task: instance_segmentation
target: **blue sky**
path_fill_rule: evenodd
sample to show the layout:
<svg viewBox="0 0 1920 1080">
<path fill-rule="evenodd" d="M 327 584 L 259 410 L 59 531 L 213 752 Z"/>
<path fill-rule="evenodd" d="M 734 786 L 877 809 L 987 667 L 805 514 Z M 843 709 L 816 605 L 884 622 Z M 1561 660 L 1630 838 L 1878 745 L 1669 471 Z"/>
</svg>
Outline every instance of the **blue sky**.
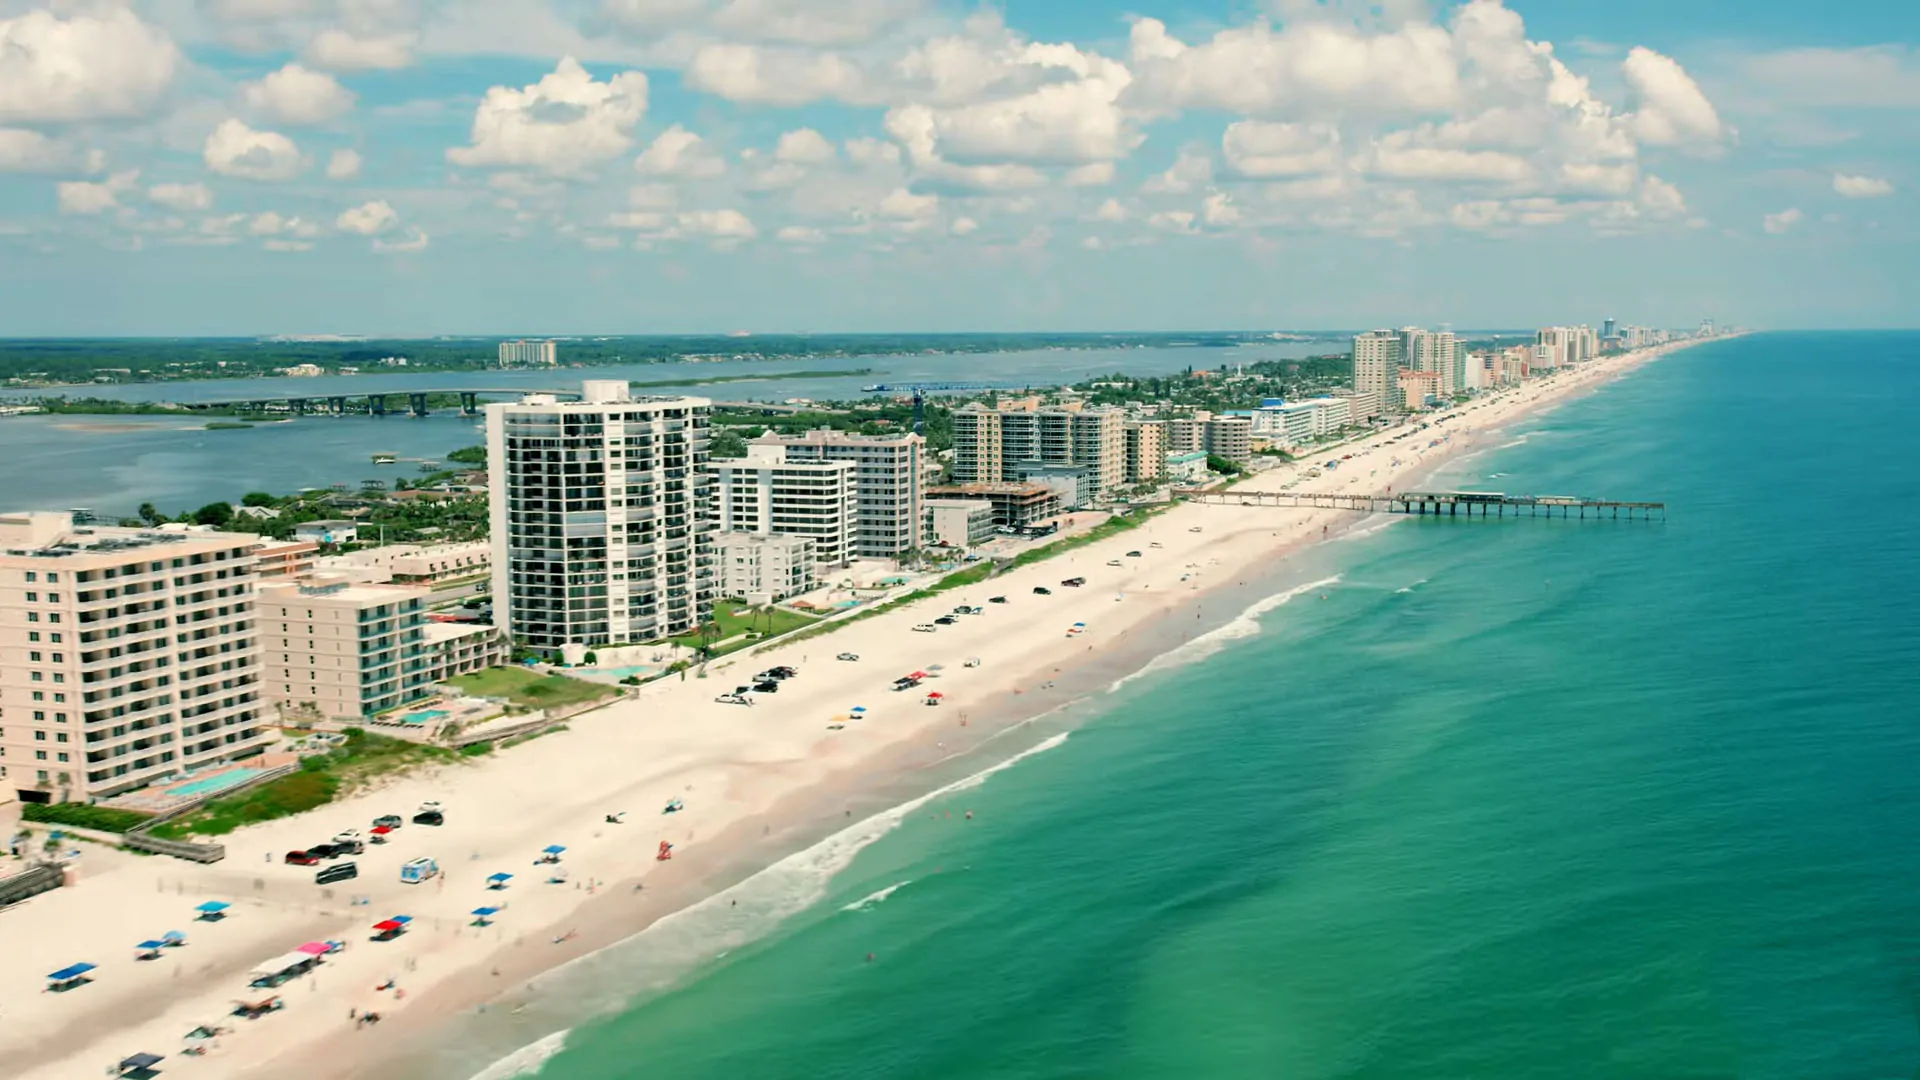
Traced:
<svg viewBox="0 0 1920 1080">
<path fill-rule="evenodd" d="M 1317 328 L 1410 323 L 1504 326 L 1580 321 L 1816 327 L 1912 325 L 1920 84 L 1916 4 L 1710 0 L 1377 0 L 1010 0 L 1000 5 L 906 0 L 0 0 L 0 335 L 25 335 Z"/>
</svg>

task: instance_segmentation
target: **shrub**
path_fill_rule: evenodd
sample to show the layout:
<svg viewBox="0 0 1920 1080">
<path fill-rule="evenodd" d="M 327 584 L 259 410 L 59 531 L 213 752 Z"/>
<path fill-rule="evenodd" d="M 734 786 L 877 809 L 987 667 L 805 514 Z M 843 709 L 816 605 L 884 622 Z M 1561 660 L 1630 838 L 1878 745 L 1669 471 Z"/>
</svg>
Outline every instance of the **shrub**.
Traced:
<svg viewBox="0 0 1920 1080">
<path fill-rule="evenodd" d="M 39 823 L 69 826 L 111 832 L 126 832 L 145 822 L 149 815 L 136 812 L 76 803 L 41 804 L 27 803 L 22 806 L 23 820 Z"/>
</svg>

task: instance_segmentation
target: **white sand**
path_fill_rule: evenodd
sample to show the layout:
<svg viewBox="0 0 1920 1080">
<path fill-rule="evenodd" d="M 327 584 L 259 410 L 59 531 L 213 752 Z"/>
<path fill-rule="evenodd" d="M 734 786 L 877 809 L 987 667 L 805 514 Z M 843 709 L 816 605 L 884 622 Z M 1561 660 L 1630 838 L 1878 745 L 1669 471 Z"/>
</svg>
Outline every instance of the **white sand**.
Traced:
<svg viewBox="0 0 1920 1080">
<path fill-rule="evenodd" d="M 137 1050 L 165 1054 L 167 1076 L 320 1075 L 396 1041 L 391 1035 L 472 1001 L 508 990 L 515 978 L 570 958 L 596 937 L 581 920 L 590 879 L 624 895 L 638 878 L 698 875 L 704 839 L 765 813 L 784 797 L 844 778 L 885 753 L 957 728 L 968 707 L 1036 686 L 1120 636 L 1195 600 L 1197 589 L 1221 584 L 1350 514 L 1189 504 L 1101 543 L 802 642 L 720 662 L 710 678 L 652 683 L 636 698 L 571 721 L 571 730 L 346 800 L 309 815 L 249 828 L 226 838 L 228 859 L 207 868 L 165 858 L 110 860 L 77 883 L 0 913 L 0 1076 L 28 1079 L 92 1076 Z M 1414 437 L 1388 444 L 1405 427 L 1315 457 L 1315 462 L 1350 452 L 1354 459 L 1295 490 L 1377 492 L 1464 449 L 1520 415 L 1624 372 L 1667 349 L 1604 360 L 1478 401 Z M 282 865 L 280 855 L 392 812 L 408 817 L 425 798 L 446 804 L 445 827 L 404 826 L 394 842 L 359 856 L 360 879 L 322 890 L 313 883 L 314 869 Z M 317 938 L 343 939 L 351 947 L 280 990 L 288 1007 L 256 1022 L 227 1017 L 254 964 Z M 802 673 L 751 709 L 712 701 L 763 668 L 786 663 Z M 890 692 L 894 677 L 938 663 L 945 671 L 925 686 L 947 695 L 943 707 L 924 707 L 921 694 Z M 44 992 L 44 974 L 81 960 L 100 965 L 91 984 L 61 995 Z M 237 1029 L 202 1058 L 179 1057 L 188 1030 L 217 1021 Z M 172 929 L 188 931 L 191 943 L 152 962 L 134 962 L 134 944 Z M 434 855 L 448 873 L 427 885 L 401 885 L 397 868 L 414 855 Z M 565 844 L 569 884 L 547 884 L 533 861 L 547 843 Z M 414 916 L 413 930 L 396 942 L 370 942 L 370 925 L 395 913 Z M 909 629 L 963 603 L 988 609 L 929 635 Z M 206 898 L 232 901 L 230 917 L 217 924 L 194 922 L 192 908 Z M 1297 475 L 1291 467 L 1261 474 L 1235 490 L 1275 490 Z M 348 1010 L 375 1008 L 386 1018 L 380 1028 L 356 1032 Z M 473 907 L 507 904 L 489 930 L 469 926 Z M 505 892 L 488 892 L 482 880 L 496 870 L 517 875 Z M 869 711 L 837 732 L 826 725 L 858 704 Z M 673 863 L 652 858 L 661 839 L 676 843 Z M 604 813 L 628 810 L 626 825 L 605 825 Z M 406 996 L 371 989 L 392 976 Z M 660 809 L 675 796 L 687 807 L 669 818 Z M 1075 574 L 1089 579 L 1084 589 L 1059 586 Z M 577 925 L 580 942 L 551 942 Z M 861 654 L 858 664 L 835 661 L 842 650 Z M 1066 633 L 1075 621 L 1089 625 L 1084 637 Z"/>
</svg>

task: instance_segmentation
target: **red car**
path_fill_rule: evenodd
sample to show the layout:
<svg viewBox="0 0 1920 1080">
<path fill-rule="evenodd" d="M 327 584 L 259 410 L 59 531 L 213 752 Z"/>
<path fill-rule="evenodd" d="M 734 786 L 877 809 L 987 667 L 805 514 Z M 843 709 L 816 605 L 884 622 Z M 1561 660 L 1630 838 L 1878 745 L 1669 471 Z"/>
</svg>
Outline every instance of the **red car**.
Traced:
<svg viewBox="0 0 1920 1080">
<path fill-rule="evenodd" d="M 284 860 L 286 864 L 307 866 L 316 864 L 320 861 L 319 857 L 305 850 L 295 850 L 287 853 Z"/>
</svg>

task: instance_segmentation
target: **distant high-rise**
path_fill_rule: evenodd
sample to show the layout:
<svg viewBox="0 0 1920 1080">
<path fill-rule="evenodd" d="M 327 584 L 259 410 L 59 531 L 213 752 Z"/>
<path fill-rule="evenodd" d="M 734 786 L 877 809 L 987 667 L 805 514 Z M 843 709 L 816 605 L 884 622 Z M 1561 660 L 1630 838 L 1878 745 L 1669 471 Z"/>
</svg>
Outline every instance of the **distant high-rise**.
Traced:
<svg viewBox="0 0 1920 1080">
<path fill-rule="evenodd" d="M 1402 352 L 1402 366 L 1417 372 L 1437 375 L 1442 391 L 1450 394 L 1461 389 L 1459 343 L 1452 331 L 1431 331 L 1415 328 L 1401 330 Z"/>
<path fill-rule="evenodd" d="M 855 468 L 850 478 L 855 490 L 855 520 L 852 538 L 853 555 L 864 558 L 896 558 L 920 546 L 922 539 L 923 492 L 926 486 L 924 436 L 909 432 L 893 435 L 865 435 L 829 429 L 819 429 L 792 436 L 769 433 L 755 440 L 755 446 L 780 446 L 786 462 L 851 462 Z"/>
<path fill-rule="evenodd" d="M 693 631 L 709 616 L 714 575 L 707 508 L 710 400 L 690 397 L 632 399 L 625 381 L 587 381 L 579 402 L 560 402 L 551 394 L 530 394 L 517 403 L 486 406 L 495 623 L 528 648 L 550 652 L 568 644 L 648 642 Z"/>
<path fill-rule="evenodd" d="M 498 360 L 501 367 L 524 366 L 555 366 L 557 362 L 557 343 L 552 340 L 514 340 L 501 342 L 498 347 Z"/>
<path fill-rule="evenodd" d="M 1371 405 L 1375 412 L 1398 410 L 1402 398 L 1398 383 L 1398 371 L 1403 365 L 1404 356 L 1402 334 L 1389 330 L 1375 330 L 1355 336 L 1353 340 L 1353 388 L 1360 395 L 1372 395 Z"/>
<path fill-rule="evenodd" d="M 1603 321 L 1603 326 L 1601 334 L 1601 338 L 1612 338 L 1616 337 L 1616 319 L 1609 317 Z"/>
<path fill-rule="evenodd" d="M 954 480 L 961 482 L 992 482 L 1017 480 L 1022 466 L 1041 465 L 1086 466 L 1093 470 L 1094 495 L 1103 494 L 1126 481 L 1127 441 L 1125 414 L 1115 409 L 1042 408 L 1032 409 L 991 409 L 971 404 L 954 412 Z"/>
</svg>

